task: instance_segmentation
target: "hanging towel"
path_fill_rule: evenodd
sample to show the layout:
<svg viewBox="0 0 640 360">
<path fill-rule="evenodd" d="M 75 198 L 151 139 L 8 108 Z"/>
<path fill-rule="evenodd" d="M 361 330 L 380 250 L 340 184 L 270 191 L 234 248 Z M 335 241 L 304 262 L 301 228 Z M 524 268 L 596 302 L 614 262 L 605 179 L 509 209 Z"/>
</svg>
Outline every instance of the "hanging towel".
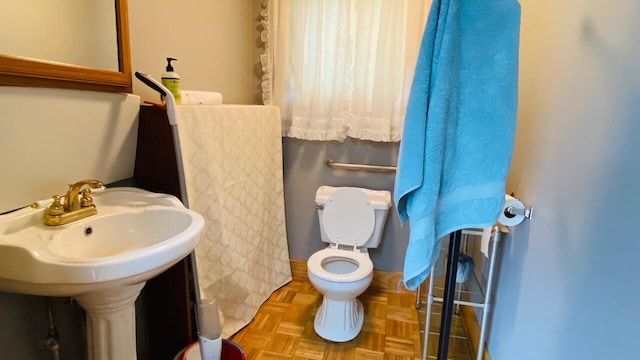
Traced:
<svg viewBox="0 0 640 360">
<path fill-rule="evenodd" d="M 404 285 L 413 290 L 423 282 L 439 252 L 440 238 L 449 233 L 466 228 L 477 228 L 494 225 L 503 206 L 506 179 L 512 155 L 516 121 L 520 4 L 515 0 L 434 0 L 428 18 L 415 71 L 402 137 L 394 193 L 394 200 L 401 222 L 410 221 L 410 232 L 404 267 Z"/>
</svg>

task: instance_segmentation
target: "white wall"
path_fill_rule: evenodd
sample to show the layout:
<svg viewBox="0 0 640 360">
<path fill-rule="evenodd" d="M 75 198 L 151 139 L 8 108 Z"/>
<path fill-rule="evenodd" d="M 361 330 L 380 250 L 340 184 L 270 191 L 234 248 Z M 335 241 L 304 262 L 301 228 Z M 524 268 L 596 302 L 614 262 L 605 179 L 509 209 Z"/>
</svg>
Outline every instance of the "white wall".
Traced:
<svg viewBox="0 0 640 360">
<path fill-rule="evenodd" d="M 253 15 L 253 0 L 194 0 L 187 2 L 164 0 L 153 1 L 129 0 L 129 9 L 131 47 L 133 70 L 146 73 L 159 80 L 166 65 L 166 56 L 179 59 L 174 64 L 174 71 L 181 75 L 181 89 L 192 90 L 215 91 L 223 93 L 223 103 L 236 104 L 252 104 L 254 89 L 253 76 L 253 49 L 255 45 L 255 34 Z M 134 92 L 146 100 L 158 102 L 159 95 L 134 78 Z"/>
<path fill-rule="evenodd" d="M 506 240 L 490 340 L 490 351 L 494 360 L 637 359 L 637 342 L 640 332 L 638 264 L 637 205 L 640 201 L 640 141 L 636 140 L 640 133 L 640 47 L 639 27 L 640 3 L 623 0 L 603 2 L 589 1 L 521 0 L 522 12 L 520 94 L 517 141 L 508 187 L 535 209 L 534 220 L 515 229 L 513 236 Z"/>
<path fill-rule="evenodd" d="M 133 173 L 137 135 L 137 117 L 139 109 L 139 97 L 131 94 L 118 94 L 56 89 L 39 89 L 15 87 L 0 87 L 0 162 L 3 168 L 3 174 L 0 178 L 0 213 L 29 205 L 35 201 L 49 198 L 52 194 L 64 195 L 68 184 L 82 179 L 95 178 L 102 180 L 105 184 L 132 177 Z"/>
</svg>

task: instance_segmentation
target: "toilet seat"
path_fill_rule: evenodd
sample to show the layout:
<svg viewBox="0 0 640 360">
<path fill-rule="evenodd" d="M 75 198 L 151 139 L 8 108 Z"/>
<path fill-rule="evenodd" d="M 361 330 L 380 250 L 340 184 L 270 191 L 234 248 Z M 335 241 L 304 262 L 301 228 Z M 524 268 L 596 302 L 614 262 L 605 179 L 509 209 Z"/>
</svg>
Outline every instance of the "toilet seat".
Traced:
<svg viewBox="0 0 640 360">
<path fill-rule="evenodd" d="M 355 188 L 341 188 L 334 193 L 324 207 L 322 217 L 325 231 L 328 238 L 331 243 L 352 246 L 355 248 L 363 245 L 370 239 L 375 227 L 375 218 L 374 207 L 366 193 L 359 189 Z"/>
<path fill-rule="evenodd" d="M 308 269 L 310 272 L 321 279 L 333 282 L 353 282 L 358 281 L 366 277 L 373 272 L 373 264 L 368 254 L 355 251 L 338 249 L 329 247 L 314 253 L 307 261 Z M 356 263 L 357 269 L 351 272 L 343 274 L 331 272 L 327 270 L 323 267 L 323 262 L 334 259 Z"/>
</svg>

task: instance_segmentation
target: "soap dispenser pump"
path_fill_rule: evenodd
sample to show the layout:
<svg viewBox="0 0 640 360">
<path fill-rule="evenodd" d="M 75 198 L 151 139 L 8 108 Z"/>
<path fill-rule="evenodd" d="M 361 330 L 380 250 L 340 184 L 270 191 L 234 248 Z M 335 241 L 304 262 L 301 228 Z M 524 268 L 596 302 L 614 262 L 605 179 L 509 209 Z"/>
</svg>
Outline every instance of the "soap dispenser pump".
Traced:
<svg viewBox="0 0 640 360">
<path fill-rule="evenodd" d="M 162 85 L 166 87 L 173 95 L 177 104 L 181 104 L 180 83 L 180 75 L 174 71 L 174 69 L 171 63 L 173 61 L 178 61 L 175 58 L 167 57 L 167 61 L 166 72 L 162 73 L 161 77 L 161 81 Z"/>
</svg>

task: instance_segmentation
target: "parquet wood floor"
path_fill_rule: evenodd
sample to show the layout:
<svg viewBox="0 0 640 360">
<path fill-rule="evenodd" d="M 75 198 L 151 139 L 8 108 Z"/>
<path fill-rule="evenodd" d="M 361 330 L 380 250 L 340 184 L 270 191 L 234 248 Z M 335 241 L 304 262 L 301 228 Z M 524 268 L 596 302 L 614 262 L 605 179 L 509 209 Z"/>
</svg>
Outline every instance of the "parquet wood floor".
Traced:
<svg viewBox="0 0 640 360">
<path fill-rule="evenodd" d="M 419 314 L 415 307 L 415 293 L 405 289 L 399 292 L 395 289 L 400 278 L 400 273 L 383 272 L 375 271 L 373 283 L 359 298 L 364 305 L 365 317 L 363 328 L 357 337 L 349 342 L 335 343 L 321 338 L 314 332 L 313 323 L 316 312 L 322 301 L 322 296 L 307 279 L 306 262 L 292 260 L 293 281 L 278 290 L 265 302 L 252 322 L 231 338 L 245 349 L 248 360 L 308 359 L 327 360 L 371 360 L 422 359 L 422 334 L 420 328 Z M 437 342 L 430 341 L 430 348 L 436 349 Z M 460 330 L 458 326 L 453 328 L 452 333 Z M 467 359 L 462 356 L 454 359 Z"/>
</svg>

